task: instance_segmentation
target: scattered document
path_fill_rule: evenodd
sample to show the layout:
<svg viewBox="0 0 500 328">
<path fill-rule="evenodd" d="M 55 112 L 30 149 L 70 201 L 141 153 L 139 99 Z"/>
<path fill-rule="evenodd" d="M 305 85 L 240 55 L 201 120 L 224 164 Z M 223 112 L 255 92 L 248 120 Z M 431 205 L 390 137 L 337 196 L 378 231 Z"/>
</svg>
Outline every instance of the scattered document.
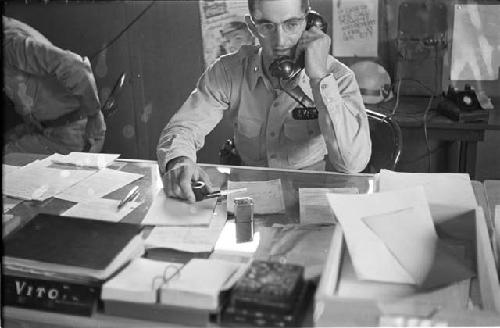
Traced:
<svg viewBox="0 0 500 328">
<path fill-rule="evenodd" d="M 217 200 L 216 198 L 210 198 L 199 202 L 191 203 L 181 200 L 167 197 L 163 189 L 160 189 L 154 198 L 151 206 L 142 223 L 144 225 L 175 226 L 198 226 L 203 225 L 208 226 L 212 218 Z"/>
<path fill-rule="evenodd" d="M 329 193 L 358 194 L 359 190 L 356 188 L 299 188 L 300 223 L 303 224 L 330 223 L 336 223 L 335 216 L 328 202 L 326 195 Z"/>
<path fill-rule="evenodd" d="M 93 198 L 76 204 L 61 214 L 61 216 L 70 216 L 103 221 L 118 222 L 140 205 L 142 202 L 128 202 L 118 210 L 117 207 L 120 202 L 119 200 L 100 198 Z"/>
<path fill-rule="evenodd" d="M 82 202 L 90 198 L 102 197 L 130 183 L 143 177 L 145 175 L 126 172 L 105 168 L 86 178 L 60 193 L 55 197 L 74 202 Z"/>
<path fill-rule="evenodd" d="M 157 290 L 163 283 L 165 278 L 178 270 L 183 264 L 151 260 L 144 258 L 138 258 L 134 260 L 116 276 L 104 284 L 102 288 L 101 296 L 103 300 L 113 300 L 140 303 L 157 303 Z"/>
<path fill-rule="evenodd" d="M 59 169 L 34 165 L 28 165 L 9 174 L 4 177 L 3 194 L 9 196 L 26 200 L 34 200 L 43 201 L 56 195 L 57 194 L 97 172 L 92 170 L 64 169 Z"/>
<path fill-rule="evenodd" d="M 381 170 L 379 178 L 379 189 L 381 192 L 386 191 L 402 189 L 418 186 L 423 186 L 433 219 L 437 223 L 448 220 L 472 210 L 478 206 L 468 174 L 454 173 L 401 173 L 388 170 Z"/>
<path fill-rule="evenodd" d="M 241 264 L 215 259 L 192 259 L 177 273 L 168 278 L 162 286 L 160 290 L 160 303 L 167 305 L 186 307 L 203 310 L 216 310 L 219 306 L 219 298 L 220 292 L 226 288 L 226 284 L 232 276 L 236 274 L 242 266 Z"/>
<path fill-rule="evenodd" d="M 215 212 L 208 227 L 199 227 L 195 226 L 191 227 L 177 227 L 173 226 L 167 227 L 154 227 L 147 238 L 146 237 L 145 244 L 146 248 L 168 248 L 186 252 L 212 252 L 217 241 L 223 229 L 226 222 L 226 214 Z"/>
<path fill-rule="evenodd" d="M 113 163 L 120 155 L 118 154 L 92 153 L 82 152 L 71 152 L 67 155 L 56 154 L 52 159 L 53 162 L 58 164 L 71 165 L 82 167 L 101 169 L 106 167 Z"/>
<path fill-rule="evenodd" d="M 293 264 L 304 266 L 304 278 L 308 280 L 314 279 L 318 279 L 323 271 L 323 267 L 327 257 L 335 226 L 332 224 L 302 224 L 298 225 L 288 225 L 282 226 L 264 227 L 259 230 L 261 240 L 258 247 L 253 256 L 254 259 Z"/>
<path fill-rule="evenodd" d="M 440 242 L 436 233 L 423 187 L 419 186 L 413 188 L 371 194 L 357 195 L 328 194 L 329 202 L 341 225 L 344 232 L 347 246 L 358 278 L 364 280 L 370 280 L 417 285 L 423 288 L 433 288 L 469 278 L 474 274 L 465 265 L 446 251 Z"/>
<path fill-rule="evenodd" d="M 275 180 L 263 181 L 228 181 L 227 189 L 230 190 L 232 189 L 247 188 L 247 191 L 228 195 L 227 202 L 227 211 L 230 213 L 234 213 L 234 199 L 242 197 L 250 197 L 253 199 L 254 207 L 254 214 L 266 214 L 285 213 L 285 207 L 282 187 L 280 178 Z"/>
</svg>

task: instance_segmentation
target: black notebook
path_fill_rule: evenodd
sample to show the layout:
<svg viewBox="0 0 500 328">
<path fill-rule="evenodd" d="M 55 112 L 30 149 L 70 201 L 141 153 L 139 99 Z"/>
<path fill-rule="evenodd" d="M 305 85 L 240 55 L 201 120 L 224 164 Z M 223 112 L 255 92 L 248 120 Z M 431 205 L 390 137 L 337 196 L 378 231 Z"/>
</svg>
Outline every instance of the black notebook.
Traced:
<svg viewBox="0 0 500 328">
<path fill-rule="evenodd" d="M 38 214 L 25 225 L 12 233 L 4 241 L 4 264 L 7 269 L 24 271 L 32 270 L 57 274 L 81 276 L 101 280 L 106 279 L 119 268 L 131 259 L 140 256 L 144 251 L 140 225 L 125 223 L 116 223 L 72 217 L 66 217 L 49 214 Z"/>
</svg>

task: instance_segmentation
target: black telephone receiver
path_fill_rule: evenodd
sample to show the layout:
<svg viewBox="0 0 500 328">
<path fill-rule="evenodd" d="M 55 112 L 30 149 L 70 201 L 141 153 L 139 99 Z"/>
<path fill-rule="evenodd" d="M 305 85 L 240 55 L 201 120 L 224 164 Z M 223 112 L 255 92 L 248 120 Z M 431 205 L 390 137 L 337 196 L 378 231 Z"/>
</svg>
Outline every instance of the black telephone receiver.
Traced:
<svg viewBox="0 0 500 328">
<path fill-rule="evenodd" d="M 293 59 L 287 56 L 283 56 L 276 59 L 270 66 L 270 71 L 272 76 L 283 79 L 291 79 L 301 71 L 305 66 L 305 52 L 302 52 L 294 63 Z M 314 26 L 318 27 L 325 33 L 327 33 L 327 24 L 321 15 L 317 12 L 313 10 L 309 10 L 306 16 L 306 30 Z"/>
</svg>

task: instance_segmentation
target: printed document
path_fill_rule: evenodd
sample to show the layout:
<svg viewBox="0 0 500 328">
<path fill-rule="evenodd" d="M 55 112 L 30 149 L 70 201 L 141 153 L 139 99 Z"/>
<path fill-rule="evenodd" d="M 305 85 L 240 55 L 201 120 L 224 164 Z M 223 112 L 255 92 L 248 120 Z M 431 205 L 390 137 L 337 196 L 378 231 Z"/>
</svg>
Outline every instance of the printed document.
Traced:
<svg viewBox="0 0 500 328">
<path fill-rule="evenodd" d="M 118 222 L 140 205 L 142 202 L 126 202 L 118 211 L 119 200 L 100 198 L 94 198 L 81 202 L 80 202 L 75 205 L 61 214 L 63 216 L 70 216 L 90 219 L 114 222 Z"/>
<path fill-rule="evenodd" d="M 9 174 L 4 177 L 3 194 L 9 196 L 26 200 L 32 200 L 43 201 L 54 196 L 59 193 L 95 173 L 97 171 L 91 170 L 67 169 L 59 169 L 34 165 L 27 165 Z"/>
<path fill-rule="evenodd" d="M 81 181 L 55 196 L 58 198 L 74 202 L 83 202 L 90 198 L 102 197 L 130 183 L 143 177 L 145 175 L 126 172 L 105 168 Z"/>
<path fill-rule="evenodd" d="M 263 181 L 228 181 L 227 190 L 243 188 L 247 188 L 246 191 L 228 195 L 227 202 L 227 211 L 230 213 L 234 213 L 234 199 L 242 197 L 250 197 L 253 199 L 254 207 L 254 214 L 266 214 L 285 213 L 285 207 L 282 187 L 280 178 L 275 180 Z"/>
<path fill-rule="evenodd" d="M 329 193 L 358 194 L 359 192 L 357 188 L 299 188 L 300 223 L 303 224 L 330 223 L 336 223 L 337 221 L 333 212 L 330 206 L 326 195 Z"/>
<path fill-rule="evenodd" d="M 191 203 L 178 199 L 167 197 L 163 189 L 160 189 L 155 196 L 152 204 L 146 216 L 141 224 L 146 225 L 171 226 L 208 226 L 212 218 L 217 200 L 216 198 L 210 198 L 199 202 Z"/>
</svg>

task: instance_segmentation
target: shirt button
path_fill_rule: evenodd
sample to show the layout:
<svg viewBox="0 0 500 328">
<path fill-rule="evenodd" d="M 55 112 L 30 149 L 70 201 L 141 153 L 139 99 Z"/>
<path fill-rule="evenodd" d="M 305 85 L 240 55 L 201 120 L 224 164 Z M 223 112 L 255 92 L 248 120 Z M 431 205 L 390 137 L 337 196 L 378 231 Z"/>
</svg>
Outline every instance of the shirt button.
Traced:
<svg viewBox="0 0 500 328">
<path fill-rule="evenodd" d="M 326 84 L 322 84 L 321 87 L 323 89 L 325 89 L 329 86 Z"/>
<path fill-rule="evenodd" d="M 271 155 L 270 156 L 271 159 L 276 159 L 276 154 L 273 154 Z"/>
<path fill-rule="evenodd" d="M 254 66 L 254 70 L 256 73 L 259 69 L 257 65 L 255 68 Z"/>
<path fill-rule="evenodd" d="M 272 131 L 270 134 L 271 137 L 274 137 L 275 135 L 274 131 L 273 133 Z"/>
</svg>

